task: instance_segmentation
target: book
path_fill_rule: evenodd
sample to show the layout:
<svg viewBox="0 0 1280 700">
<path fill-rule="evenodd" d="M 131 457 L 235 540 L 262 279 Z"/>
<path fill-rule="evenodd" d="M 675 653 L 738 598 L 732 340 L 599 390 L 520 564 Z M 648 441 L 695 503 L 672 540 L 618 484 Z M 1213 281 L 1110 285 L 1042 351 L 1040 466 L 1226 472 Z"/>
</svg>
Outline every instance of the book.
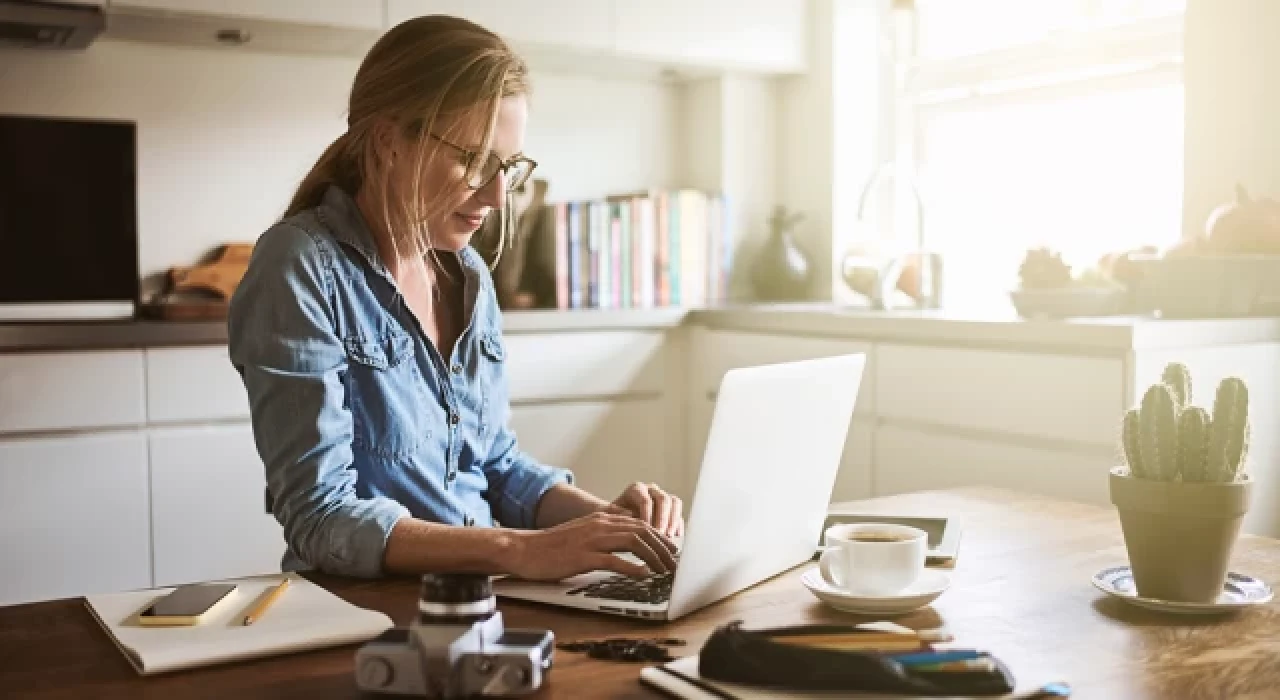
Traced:
<svg viewBox="0 0 1280 700">
<path fill-rule="evenodd" d="M 238 586 L 229 599 L 198 625 L 171 627 L 142 626 L 137 615 L 174 588 L 160 588 L 85 596 L 86 607 L 141 676 L 368 641 L 394 626 L 386 614 L 354 606 L 307 579 L 291 573 L 288 589 L 251 625 L 242 624 L 246 613 L 281 581 L 281 574 L 225 580 Z"/>
</svg>

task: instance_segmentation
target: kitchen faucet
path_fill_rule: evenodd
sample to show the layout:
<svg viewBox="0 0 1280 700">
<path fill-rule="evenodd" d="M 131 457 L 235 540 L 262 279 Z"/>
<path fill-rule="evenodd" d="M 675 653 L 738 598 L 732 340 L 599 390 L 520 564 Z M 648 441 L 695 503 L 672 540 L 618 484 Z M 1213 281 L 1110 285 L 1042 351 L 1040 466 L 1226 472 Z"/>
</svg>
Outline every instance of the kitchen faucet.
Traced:
<svg viewBox="0 0 1280 700">
<path fill-rule="evenodd" d="M 924 245 L 924 202 L 915 178 L 908 174 L 905 179 L 909 186 L 915 203 L 916 223 L 915 250 L 900 252 L 884 257 L 869 257 L 852 253 L 845 256 L 842 265 L 842 277 L 851 288 L 867 296 L 873 308 L 881 311 L 893 308 L 893 297 L 904 277 L 915 265 L 914 273 L 918 278 L 915 292 L 911 294 L 917 301 L 916 308 L 929 309 L 940 308 L 942 263 L 940 254 L 926 252 Z M 877 167 L 861 191 L 857 212 L 857 226 L 863 224 L 865 210 L 871 194 L 885 179 L 898 176 L 898 171 L 891 160 Z"/>
</svg>

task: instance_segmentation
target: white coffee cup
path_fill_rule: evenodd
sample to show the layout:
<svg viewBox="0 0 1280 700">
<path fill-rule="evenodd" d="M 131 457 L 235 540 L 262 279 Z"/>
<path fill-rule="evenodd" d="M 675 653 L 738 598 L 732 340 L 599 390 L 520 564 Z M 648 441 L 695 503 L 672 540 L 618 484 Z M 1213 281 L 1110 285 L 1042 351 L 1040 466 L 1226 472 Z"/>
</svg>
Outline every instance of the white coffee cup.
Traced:
<svg viewBox="0 0 1280 700">
<path fill-rule="evenodd" d="M 830 586 L 852 594 L 874 596 L 889 596 L 900 592 L 914 583 L 924 570 L 927 553 L 927 533 L 917 528 L 896 524 L 864 523 L 835 524 L 826 530 L 819 565 L 822 576 Z"/>
</svg>

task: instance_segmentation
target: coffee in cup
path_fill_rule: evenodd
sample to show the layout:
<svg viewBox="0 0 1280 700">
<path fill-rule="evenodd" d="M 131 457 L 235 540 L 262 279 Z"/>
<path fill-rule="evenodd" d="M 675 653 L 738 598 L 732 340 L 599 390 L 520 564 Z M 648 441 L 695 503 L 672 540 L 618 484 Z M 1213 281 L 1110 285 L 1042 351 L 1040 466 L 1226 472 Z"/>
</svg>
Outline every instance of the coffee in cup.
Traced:
<svg viewBox="0 0 1280 700">
<path fill-rule="evenodd" d="M 858 595 L 887 596 L 898 593 L 910 586 L 923 573 L 927 554 L 927 532 L 905 525 L 882 523 L 846 523 L 832 526 L 825 531 L 821 557 L 819 563 L 821 574 L 828 584 L 843 591 Z"/>
</svg>

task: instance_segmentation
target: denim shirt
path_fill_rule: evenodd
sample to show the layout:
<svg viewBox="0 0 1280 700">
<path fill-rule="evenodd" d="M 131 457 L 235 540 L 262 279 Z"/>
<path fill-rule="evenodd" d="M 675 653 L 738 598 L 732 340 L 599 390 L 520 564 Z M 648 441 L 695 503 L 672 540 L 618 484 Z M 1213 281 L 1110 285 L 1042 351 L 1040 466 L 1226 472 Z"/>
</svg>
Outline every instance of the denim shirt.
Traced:
<svg viewBox="0 0 1280 700">
<path fill-rule="evenodd" d="M 505 348 L 492 278 L 481 256 L 469 247 L 458 253 L 465 274 L 464 297 L 467 325 L 448 359 L 426 338 L 378 254 L 371 233 L 351 196 L 331 185 L 321 204 L 271 226 L 256 243 L 248 269 L 231 300 L 228 324 L 230 358 L 248 392 L 255 445 L 265 466 L 268 501 L 288 543 L 282 569 L 314 568 L 348 576 L 380 576 L 386 542 L 394 523 L 407 516 L 449 525 L 534 528 L 534 511 L 542 495 L 557 482 L 573 483 L 570 471 L 544 465 L 522 452 L 510 427 Z"/>
</svg>

